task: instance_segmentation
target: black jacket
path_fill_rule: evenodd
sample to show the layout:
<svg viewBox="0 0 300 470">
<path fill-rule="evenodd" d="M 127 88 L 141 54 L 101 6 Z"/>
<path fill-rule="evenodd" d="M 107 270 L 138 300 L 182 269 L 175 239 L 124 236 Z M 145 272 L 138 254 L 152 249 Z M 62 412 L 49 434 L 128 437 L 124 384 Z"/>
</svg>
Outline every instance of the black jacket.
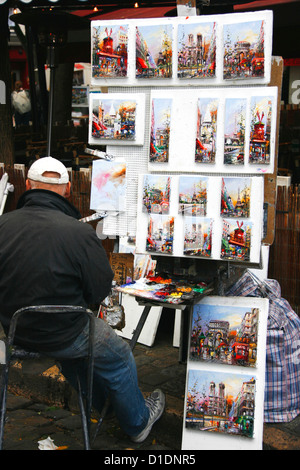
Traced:
<svg viewBox="0 0 300 470">
<path fill-rule="evenodd" d="M 104 249 L 93 228 L 87 224 L 78 221 L 80 215 L 76 208 L 64 198 L 53 192 L 39 189 L 25 192 L 20 199 L 16 210 L 0 216 L 0 320 L 6 333 L 12 313 L 23 306 L 51 304 L 85 306 L 98 303 L 106 297 L 110 290 L 113 274 Z M 51 315 L 51 318 L 42 316 L 29 315 L 17 330 L 16 343 L 24 347 L 46 352 L 70 345 L 86 325 L 86 320 L 80 313 L 69 315 Z"/>
</svg>

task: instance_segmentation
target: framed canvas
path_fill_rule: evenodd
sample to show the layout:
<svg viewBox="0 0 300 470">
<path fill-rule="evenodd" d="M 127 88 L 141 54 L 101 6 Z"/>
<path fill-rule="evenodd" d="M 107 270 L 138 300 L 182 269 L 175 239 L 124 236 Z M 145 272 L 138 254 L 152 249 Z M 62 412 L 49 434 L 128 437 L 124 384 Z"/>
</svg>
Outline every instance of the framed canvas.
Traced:
<svg viewBox="0 0 300 470">
<path fill-rule="evenodd" d="M 261 450 L 263 441 L 264 393 L 265 379 L 265 360 L 268 310 L 269 300 L 260 298 L 222 297 L 206 297 L 200 302 L 193 306 L 190 331 L 183 427 L 182 450 Z"/>
<path fill-rule="evenodd" d="M 90 103 L 89 112 L 90 116 L 88 140 L 89 144 L 98 145 L 143 145 L 144 141 L 145 113 L 145 96 L 142 94 L 130 94 L 108 93 L 90 92 Z"/>
<path fill-rule="evenodd" d="M 97 211 L 95 212 L 106 211 L 125 211 L 126 207 L 126 189 L 127 185 L 126 176 L 126 162 L 121 159 L 110 161 L 99 159 L 93 161 L 92 172 L 90 204 L 90 209 Z"/>
</svg>

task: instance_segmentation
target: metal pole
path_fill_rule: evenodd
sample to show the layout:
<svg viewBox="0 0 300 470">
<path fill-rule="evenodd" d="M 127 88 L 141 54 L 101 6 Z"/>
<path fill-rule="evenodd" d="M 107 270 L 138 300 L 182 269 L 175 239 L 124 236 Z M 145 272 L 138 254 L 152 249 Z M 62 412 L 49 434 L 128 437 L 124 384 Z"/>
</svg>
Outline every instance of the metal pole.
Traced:
<svg viewBox="0 0 300 470">
<path fill-rule="evenodd" d="M 48 59 L 50 71 L 50 87 L 48 107 L 48 111 L 47 134 L 47 149 L 46 156 L 51 156 L 51 142 L 52 132 L 53 116 L 54 94 L 55 72 L 55 62 L 54 58 L 55 54 L 55 48 L 51 45 L 48 50 L 49 55 Z"/>
</svg>

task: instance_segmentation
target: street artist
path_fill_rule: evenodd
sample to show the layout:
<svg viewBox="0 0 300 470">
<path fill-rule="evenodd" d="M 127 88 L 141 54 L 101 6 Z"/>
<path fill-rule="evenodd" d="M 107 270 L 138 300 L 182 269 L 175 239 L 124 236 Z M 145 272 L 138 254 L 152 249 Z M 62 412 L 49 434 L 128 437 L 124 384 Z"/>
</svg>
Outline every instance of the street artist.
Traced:
<svg viewBox="0 0 300 470">
<path fill-rule="evenodd" d="M 71 187 L 66 167 L 58 160 L 51 157 L 44 157 L 35 161 L 29 169 L 26 182 L 26 192 L 20 197 L 16 210 L 0 216 L 0 320 L 6 333 L 13 313 L 20 308 L 33 305 L 70 305 L 87 307 L 93 304 L 98 304 L 109 294 L 113 275 L 104 249 L 93 228 L 89 225 L 78 221 L 81 216 L 77 210 L 67 199 L 70 195 Z M 153 425 L 163 413 L 165 400 L 164 395 L 160 390 L 155 390 L 148 398 L 144 398 L 138 386 L 136 366 L 132 352 L 128 344 L 103 320 L 95 318 L 95 356 L 93 406 L 100 412 L 108 395 L 113 409 L 122 429 L 135 442 L 143 442 L 150 432 Z M 71 384 L 76 387 L 75 374 L 67 359 L 86 358 L 88 342 L 88 326 L 86 318 L 77 313 L 64 315 L 39 316 L 38 322 L 35 314 L 25 316 L 16 332 L 15 343 L 22 347 L 43 353 L 58 359 L 62 367 L 62 373 Z M 86 377 L 86 371 L 81 370 L 82 378 Z"/>
</svg>

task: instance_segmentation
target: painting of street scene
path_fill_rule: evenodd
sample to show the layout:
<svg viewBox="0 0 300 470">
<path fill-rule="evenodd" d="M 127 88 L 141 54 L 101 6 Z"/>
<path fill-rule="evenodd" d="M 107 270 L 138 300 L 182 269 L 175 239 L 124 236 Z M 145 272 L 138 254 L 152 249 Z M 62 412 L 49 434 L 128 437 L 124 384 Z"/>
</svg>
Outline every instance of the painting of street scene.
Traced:
<svg viewBox="0 0 300 470">
<path fill-rule="evenodd" d="M 242 79 L 263 78 L 265 73 L 264 60 L 264 21 L 253 21 L 249 22 L 224 25 L 223 42 L 224 40 L 223 79 Z"/>
<path fill-rule="evenodd" d="M 88 107 L 89 105 L 88 96 L 88 92 L 89 90 L 87 86 L 81 86 L 83 87 L 77 86 L 73 86 L 72 89 L 72 106 L 77 107 Z"/>
<path fill-rule="evenodd" d="M 272 97 L 251 97 L 251 119 L 249 163 L 258 164 L 270 164 L 270 144 L 271 128 L 272 106 Z"/>
<path fill-rule="evenodd" d="M 128 44 L 128 25 L 116 26 L 117 25 L 108 26 L 98 26 L 96 25 L 92 27 L 92 78 L 122 78 L 127 76 Z"/>
<path fill-rule="evenodd" d="M 246 99 L 236 98 L 227 98 L 225 102 L 225 111 L 224 134 L 224 164 L 231 165 L 239 165 L 244 164 L 245 128 L 246 116 Z"/>
<path fill-rule="evenodd" d="M 205 304 L 196 304 L 193 309 L 192 329 L 190 343 L 190 360 L 202 361 L 209 362 L 250 367 L 255 367 L 257 355 L 257 341 L 259 314 L 259 308 L 251 308 L 251 301 L 248 306 L 240 307 L 240 306 Z"/>
<path fill-rule="evenodd" d="M 219 100 L 211 98 L 201 98 L 198 100 L 197 123 L 197 130 L 195 154 L 195 162 L 204 163 L 215 163 L 216 147 L 217 123 L 218 106 Z"/>
<path fill-rule="evenodd" d="M 207 211 L 207 177 L 195 176 L 179 176 L 179 212 L 185 215 L 198 216 L 205 216 Z"/>
<path fill-rule="evenodd" d="M 252 223 L 246 219 L 242 220 L 242 219 L 234 221 L 233 219 L 223 219 L 223 225 L 221 245 L 221 258 L 230 260 L 249 261 L 250 259 L 251 235 L 252 229 Z"/>
<path fill-rule="evenodd" d="M 211 256 L 212 242 L 212 225 L 213 221 L 209 218 L 193 217 L 184 217 L 184 255 L 191 256 L 197 256 L 209 258 Z"/>
<path fill-rule="evenodd" d="M 156 98 L 152 99 L 151 123 L 150 146 L 150 153 L 149 158 L 150 162 L 158 162 L 156 163 L 168 162 L 169 158 L 170 129 L 172 99 L 166 98 L 167 99 Z"/>
<path fill-rule="evenodd" d="M 248 218 L 250 215 L 250 205 L 251 183 L 251 179 L 248 177 L 226 177 L 222 178 L 221 199 L 221 216 L 232 217 L 243 217 Z"/>
<path fill-rule="evenodd" d="M 170 205 L 170 187 L 171 179 L 169 176 L 161 175 L 156 175 L 148 174 L 144 175 L 143 184 L 143 212 L 158 214 L 168 214 Z"/>
<path fill-rule="evenodd" d="M 174 225 L 174 217 L 169 216 L 165 215 L 161 215 L 151 214 L 149 218 L 147 239 L 146 242 L 146 251 L 167 254 L 173 254 Z"/>
<path fill-rule="evenodd" d="M 172 33 L 173 29 L 172 25 L 156 25 L 154 24 L 150 26 L 140 26 L 136 27 L 136 78 L 145 79 L 172 78 Z"/>
<path fill-rule="evenodd" d="M 99 98 L 92 101 L 92 137 L 95 139 L 130 141 L 134 141 L 136 138 L 136 112 L 137 102 L 133 100 L 117 99 L 103 96 L 103 94 L 99 94 Z"/>
<path fill-rule="evenodd" d="M 216 58 L 216 23 L 204 23 L 202 24 L 190 24 L 178 25 L 178 78 L 215 78 Z"/>
<path fill-rule="evenodd" d="M 243 374 L 233 374 L 218 372 L 199 370 L 190 370 L 188 376 L 188 386 L 186 402 L 186 409 L 185 424 L 186 428 L 193 430 L 224 434 L 234 436 L 242 436 L 246 438 L 253 438 L 254 430 L 256 387 L 256 378 Z"/>
</svg>

